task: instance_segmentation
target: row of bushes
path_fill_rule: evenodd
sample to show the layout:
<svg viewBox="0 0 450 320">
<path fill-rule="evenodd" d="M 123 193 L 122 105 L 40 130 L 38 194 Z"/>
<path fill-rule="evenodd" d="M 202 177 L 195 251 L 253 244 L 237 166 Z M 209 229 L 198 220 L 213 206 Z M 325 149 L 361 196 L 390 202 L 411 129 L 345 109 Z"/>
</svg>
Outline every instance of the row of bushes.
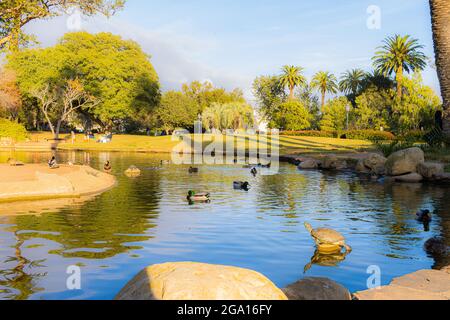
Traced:
<svg viewBox="0 0 450 320">
<path fill-rule="evenodd" d="M 9 138 L 14 140 L 15 141 L 23 141 L 27 139 L 28 135 L 28 134 L 24 126 L 18 123 L 10 121 L 6 119 L 0 119 L 0 138 Z"/>
<path fill-rule="evenodd" d="M 371 140 L 375 141 L 386 140 L 394 140 L 395 138 L 394 134 L 385 131 L 369 130 L 352 130 L 340 132 L 332 131 L 323 131 L 307 130 L 302 131 L 284 131 L 280 133 L 280 135 L 287 136 L 302 136 L 315 137 L 338 138 L 354 139 L 365 140 Z"/>
</svg>

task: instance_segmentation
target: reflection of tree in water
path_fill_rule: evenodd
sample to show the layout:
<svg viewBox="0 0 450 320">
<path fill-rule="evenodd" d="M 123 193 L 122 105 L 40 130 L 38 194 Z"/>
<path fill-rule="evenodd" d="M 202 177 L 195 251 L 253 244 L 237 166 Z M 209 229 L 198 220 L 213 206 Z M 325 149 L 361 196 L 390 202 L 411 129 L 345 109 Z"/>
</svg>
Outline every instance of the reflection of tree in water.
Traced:
<svg viewBox="0 0 450 320">
<path fill-rule="evenodd" d="M 44 266 L 40 265 L 46 260 L 30 261 L 22 255 L 22 250 L 21 248 L 25 240 L 16 232 L 15 233 L 16 244 L 14 245 L 15 253 L 14 257 L 9 257 L 3 262 L 5 265 L 13 263 L 17 265 L 10 269 L 0 269 L 0 288 L 5 288 L 0 290 L 0 298 L 7 299 L 22 300 L 26 300 L 32 295 L 45 289 L 36 287 L 36 283 L 37 279 L 45 277 L 47 273 L 34 273 L 30 270 Z M 26 273 L 28 269 L 30 272 Z"/>
<path fill-rule="evenodd" d="M 153 237 L 146 234 L 148 230 L 157 227 L 152 221 L 157 218 L 156 209 L 158 205 L 159 176 L 157 172 L 150 172 L 151 177 L 146 176 L 142 179 L 122 179 L 115 189 L 79 206 L 65 208 L 54 214 L 46 214 L 39 216 L 19 216 L 15 218 L 18 230 L 32 230 L 23 235 L 28 239 L 35 238 L 42 238 L 59 243 L 62 247 L 49 253 L 56 254 L 69 258 L 104 259 L 132 250 L 141 249 L 128 243 L 145 241 Z"/>
</svg>

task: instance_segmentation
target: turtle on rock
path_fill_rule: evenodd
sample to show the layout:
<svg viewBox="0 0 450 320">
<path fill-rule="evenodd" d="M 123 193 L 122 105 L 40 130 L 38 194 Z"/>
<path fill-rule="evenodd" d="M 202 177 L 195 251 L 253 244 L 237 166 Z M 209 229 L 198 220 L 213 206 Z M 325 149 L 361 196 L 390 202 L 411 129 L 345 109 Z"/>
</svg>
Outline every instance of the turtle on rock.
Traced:
<svg viewBox="0 0 450 320">
<path fill-rule="evenodd" d="M 332 229 L 324 228 L 313 229 L 309 223 L 305 223 L 306 228 L 313 238 L 316 243 L 318 250 L 323 253 L 334 253 L 345 248 L 346 252 L 350 253 L 353 249 L 348 245 L 346 244 L 344 236 L 338 232 Z"/>
</svg>

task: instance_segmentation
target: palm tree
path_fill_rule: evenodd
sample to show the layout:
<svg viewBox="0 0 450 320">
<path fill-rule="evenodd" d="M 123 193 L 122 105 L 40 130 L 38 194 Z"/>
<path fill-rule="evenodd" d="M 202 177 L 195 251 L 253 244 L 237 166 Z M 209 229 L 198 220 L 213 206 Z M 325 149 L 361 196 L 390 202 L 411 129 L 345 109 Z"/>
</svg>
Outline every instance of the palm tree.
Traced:
<svg viewBox="0 0 450 320">
<path fill-rule="evenodd" d="M 289 100 L 293 100 L 294 98 L 294 93 L 295 87 L 303 85 L 306 81 L 306 78 L 302 75 L 303 69 L 304 68 L 293 66 L 287 66 L 287 65 L 282 68 L 282 74 L 279 78 L 279 84 L 284 88 L 288 87 L 290 92 L 289 99 Z"/>
<path fill-rule="evenodd" d="M 447 0 L 430 0 L 431 13 L 432 19 L 432 26 L 436 59 L 436 65 L 440 82 L 441 94 L 443 99 L 444 115 L 443 123 L 444 131 L 445 132 L 450 135 L 450 32 L 449 34 L 450 26 L 450 2 Z"/>
<path fill-rule="evenodd" d="M 311 82 L 311 86 L 319 91 L 320 91 L 322 99 L 321 102 L 322 113 L 324 110 L 326 96 L 326 93 L 333 93 L 331 94 L 337 93 L 339 89 L 338 87 L 337 80 L 335 76 L 329 72 L 321 71 L 319 71 L 319 72 L 315 74 Z"/>
<path fill-rule="evenodd" d="M 404 36 L 397 35 L 389 37 L 384 40 L 384 46 L 379 47 L 379 51 L 376 52 L 374 58 L 373 58 L 375 69 L 386 76 L 396 73 L 397 93 L 398 98 L 402 98 L 402 90 L 403 76 L 404 72 L 413 72 L 417 70 L 420 71 L 426 67 L 427 63 L 427 58 L 421 50 L 423 46 L 419 44 L 417 39 L 413 39 L 408 35 Z"/>
<path fill-rule="evenodd" d="M 363 70 L 359 69 L 351 69 L 353 70 L 349 70 L 342 74 L 340 80 L 339 85 L 340 91 L 341 91 L 347 95 L 349 95 L 356 96 L 360 90 L 361 90 L 363 81 L 366 75 L 366 74 Z"/>
<path fill-rule="evenodd" d="M 395 88 L 395 84 L 391 77 L 385 75 L 375 70 L 372 72 L 367 72 L 364 77 L 361 84 L 361 90 L 363 91 L 367 89 L 371 86 L 375 86 L 378 90 L 387 90 Z"/>
</svg>

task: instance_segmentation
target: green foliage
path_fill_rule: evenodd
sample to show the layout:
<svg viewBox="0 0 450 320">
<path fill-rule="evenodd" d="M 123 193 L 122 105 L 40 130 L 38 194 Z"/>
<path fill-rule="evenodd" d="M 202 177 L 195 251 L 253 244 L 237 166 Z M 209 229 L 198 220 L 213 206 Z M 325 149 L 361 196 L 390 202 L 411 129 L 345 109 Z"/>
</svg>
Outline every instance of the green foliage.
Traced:
<svg viewBox="0 0 450 320">
<path fill-rule="evenodd" d="M 31 49 L 9 56 L 9 64 L 17 73 L 19 86 L 23 94 L 29 97 L 33 96 L 33 92 L 47 85 L 53 88 L 59 88 L 70 79 L 79 79 L 87 92 L 102 102 L 95 107 L 88 110 L 82 110 L 104 127 L 124 126 L 127 121 L 139 121 L 146 114 L 156 107 L 160 99 L 158 77 L 150 62 L 148 57 L 135 42 L 122 40 L 119 36 L 115 36 L 109 33 L 100 33 L 95 35 L 84 32 L 67 33 L 56 46 L 45 49 Z"/>
<path fill-rule="evenodd" d="M 339 83 L 339 87 L 340 91 L 344 92 L 347 96 L 356 97 L 359 92 L 361 91 L 364 78 L 366 77 L 366 73 L 360 69 L 353 69 L 349 70 L 342 74 L 341 79 Z"/>
<path fill-rule="evenodd" d="M 0 5 L 0 49 L 5 47 L 13 51 L 17 51 L 20 45 L 25 45 L 34 40 L 34 37 L 26 34 L 23 29 L 28 23 L 38 19 L 46 19 L 62 15 L 72 8 L 78 8 L 84 15 L 91 16 L 99 13 L 108 16 L 115 13 L 115 11 L 123 7 L 125 0 L 54 0 L 50 1 L 34 0 L 1 0 Z"/>
<path fill-rule="evenodd" d="M 308 110 L 302 103 L 298 101 L 291 100 L 280 105 L 273 115 L 271 124 L 269 125 L 273 128 L 279 128 L 282 130 L 290 130 L 294 131 L 307 129 L 311 127 L 311 123 L 312 117 Z"/>
<path fill-rule="evenodd" d="M 352 113 L 354 120 L 354 124 L 357 129 L 372 129 L 389 128 L 389 111 L 392 107 L 393 101 L 391 92 L 384 90 L 380 90 L 373 86 L 371 86 L 355 99 L 356 106 L 353 110 Z"/>
<path fill-rule="evenodd" d="M 302 67 L 290 66 L 287 65 L 282 68 L 282 74 L 279 78 L 279 85 L 283 88 L 288 88 L 290 92 L 289 97 L 290 100 L 294 99 L 294 92 L 295 88 L 302 85 L 306 82 L 306 78 L 303 75 L 303 69 Z"/>
<path fill-rule="evenodd" d="M 15 141 L 23 141 L 28 137 L 28 133 L 23 125 L 6 119 L 0 119 L 0 137 L 3 138 L 10 138 L 14 140 Z"/>
<path fill-rule="evenodd" d="M 279 78 L 275 76 L 260 76 L 254 80 L 253 85 L 253 93 L 255 97 L 256 97 L 260 113 L 270 121 L 272 120 L 272 116 L 275 111 L 287 98 L 286 94 L 284 90 L 279 84 Z"/>
<path fill-rule="evenodd" d="M 339 89 L 336 77 L 332 74 L 328 72 L 323 71 L 319 71 L 319 72 L 315 74 L 311 82 L 311 86 L 316 89 L 320 92 L 322 96 L 322 100 L 321 103 L 323 109 L 325 105 L 325 101 L 326 93 L 332 93 L 332 94 L 336 93 L 340 90 Z"/>
<path fill-rule="evenodd" d="M 206 129 L 216 129 L 221 130 L 232 129 L 236 130 L 241 129 L 247 129 L 255 124 L 254 123 L 253 108 L 248 104 L 241 102 L 231 102 L 223 104 L 214 103 L 204 111 L 202 116 L 203 120 L 203 124 Z"/>
<path fill-rule="evenodd" d="M 156 121 L 155 125 L 160 128 L 161 128 L 167 132 L 171 131 L 177 128 L 191 128 L 196 120 L 198 115 L 200 112 L 199 107 L 191 97 L 187 96 L 181 92 L 169 91 L 162 96 L 160 105 L 155 109 L 154 116 Z"/>
<path fill-rule="evenodd" d="M 346 97 L 340 97 L 331 100 L 325 105 L 324 112 L 320 125 L 321 130 L 326 131 L 335 131 L 339 133 L 343 131 L 346 127 L 346 119 L 347 117 L 346 108 L 350 103 Z"/>
</svg>

